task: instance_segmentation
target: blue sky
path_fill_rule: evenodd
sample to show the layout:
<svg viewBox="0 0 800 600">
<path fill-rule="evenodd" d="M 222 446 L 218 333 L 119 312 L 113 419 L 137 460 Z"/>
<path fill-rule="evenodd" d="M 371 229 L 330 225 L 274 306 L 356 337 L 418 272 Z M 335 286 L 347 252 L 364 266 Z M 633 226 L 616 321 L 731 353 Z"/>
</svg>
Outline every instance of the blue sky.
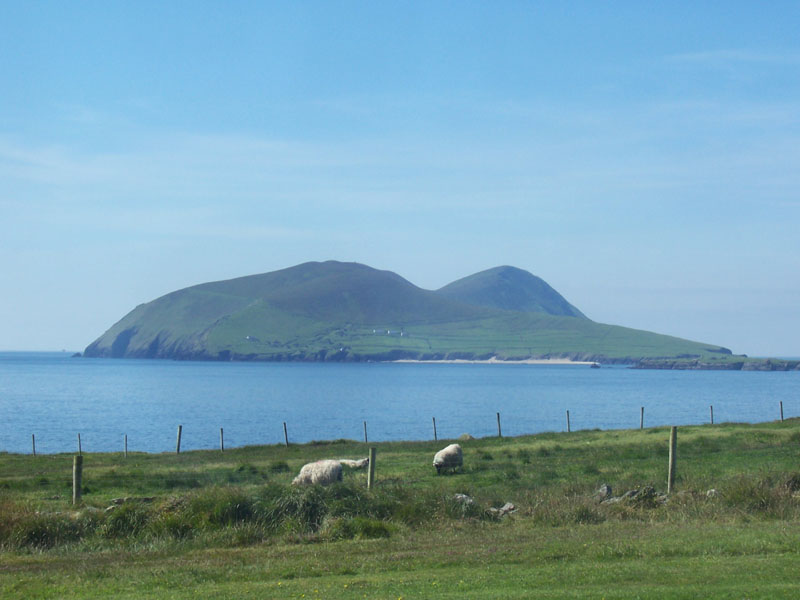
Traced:
<svg viewBox="0 0 800 600">
<path fill-rule="evenodd" d="M 344 259 L 394 271 L 429 290 L 483 269 L 508 263 L 541 276 L 592 319 L 719 344 L 749 355 L 800 356 L 800 2 L 523 2 L 142 2 L 21 2 L 0 4 L 0 265 L 4 283 L 0 303 L 0 350 L 81 349 L 138 304 L 187 285 L 285 268 L 309 260 Z"/>
</svg>

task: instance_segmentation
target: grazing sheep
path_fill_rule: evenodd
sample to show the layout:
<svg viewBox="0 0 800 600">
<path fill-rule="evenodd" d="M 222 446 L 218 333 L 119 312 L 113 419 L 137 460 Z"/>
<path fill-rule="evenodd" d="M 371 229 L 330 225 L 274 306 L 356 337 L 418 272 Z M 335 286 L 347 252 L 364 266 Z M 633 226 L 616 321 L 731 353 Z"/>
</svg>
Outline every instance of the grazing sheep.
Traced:
<svg viewBox="0 0 800 600">
<path fill-rule="evenodd" d="M 433 461 L 433 466 L 437 469 L 437 474 L 441 473 L 442 469 L 451 468 L 453 471 L 457 468 L 463 465 L 462 447 L 458 444 L 451 444 L 435 454 Z"/>
<path fill-rule="evenodd" d="M 336 460 L 327 459 L 305 464 L 302 468 L 300 472 L 294 479 L 292 485 L 313 484 L 327 485 L 337 481 L 342 481 L 342 466 L 340 462 Z"/>
<path fill-rule="evenodd" d="M 343 465 L 352 468 L 362 468 L 368 464 L 369 460 L 368 458 L 358 460 L 344 459 L 327 459 L 305 464 L 301 469 L 300 473 L 296 476 L 292 482 L 293 485 L 328 485 L 337 481 L 342 481 L 343 477 Z"/>
<path fill-rule="evenodd" d="M 358 460 L 346 459 L 339 459 L 339 462 L 344 466 L 356 469 L 359 469 L 365 467 L 369 464 L 369 458 L 363 458 Z"/>
</svg>

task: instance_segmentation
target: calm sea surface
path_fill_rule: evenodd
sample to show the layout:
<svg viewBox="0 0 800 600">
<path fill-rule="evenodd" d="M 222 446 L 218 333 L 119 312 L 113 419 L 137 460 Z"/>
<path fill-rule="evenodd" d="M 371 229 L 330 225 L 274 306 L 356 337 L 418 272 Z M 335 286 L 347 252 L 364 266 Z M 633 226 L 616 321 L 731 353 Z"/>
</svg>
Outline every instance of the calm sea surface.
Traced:
<svg viewBox="0 0 800 600">
<path fill-rule="evenodd" d="M 709 423 L 709 406 L 713 404 L 715 421 L 759 422 L 778 419 L 781 400 L 786 418 L 800 415 L 800 372 L 645 371 L 621 367 L 592 369 L 585 366 L 394 364 L 221 363 L 71 358 L 68 353 L 0 353 L 0 451 L 31 453 L 31 434 L 35 434 L 37 453 L 75 452 L 79 432 L 84 452 L 121 451 L 126 433 L 130 451 L 160 452 L 174 450 L 177 426 L 183 425 L 182 450 L 218 448 L 220 427 L 224 428 L 226 447 L 283 442 L 283 422 L 287 423 L 290 443 L 342 438 L 363 439 L 365 420 L 371 441 L 433 439 L 432 417 L 436 418 L 439 439 L 454 438 L 465 432 L 478 437 L 498 434 L 496 413 L 500 412 L 503 436 L 566 430 L 565 412 L 569 409 L 572 430 L 638 428 L 641 406 L 645 407 L 645 426 Z"/>
</svg>

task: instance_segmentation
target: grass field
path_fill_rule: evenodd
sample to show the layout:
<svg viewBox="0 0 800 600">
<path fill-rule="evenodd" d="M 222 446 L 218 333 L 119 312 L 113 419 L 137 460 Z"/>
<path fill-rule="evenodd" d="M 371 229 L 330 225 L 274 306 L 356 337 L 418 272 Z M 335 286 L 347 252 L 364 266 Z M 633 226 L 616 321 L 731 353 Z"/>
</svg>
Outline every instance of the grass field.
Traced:
<svg viewBox="0 0 800 600">
<path fill-rule="evenodd" d="M 800 592 L 800 419 L 777 423 L 680 427 L 676 490 L 667 500 L 647 494 L 613 503 L 600 503 L 595 493 L 604 482 L 612 486 L 615 496 L 647 486 L 665 492 L 669 429 L 546 433 L 516 438 L 487 438 L 463 441 L 464 467 L 456 474 L 437 476 L 431 464 L 433 453 L 448 442 L 377 443 L 376 486 L 368 492 L 364 472 L 346 472 L 344 481 L 325 488 L 294 488 L 288 484 L 304 462 L 321 458 L 358 458 L 368 454 L 364 444 L 345 440 L 289 446 L 269 446 L 176 454 L 85 454 L 83 505 L 71 506 L 72 455 L 33 456 L 0 454 L 0 598 L 528 598 L 796 598 Z M 490 510 L 509 501 L 518 509 L 502 519 Z M 467 494 L 475 503 L 457 501 L 455 494 Z"/>
</svg>

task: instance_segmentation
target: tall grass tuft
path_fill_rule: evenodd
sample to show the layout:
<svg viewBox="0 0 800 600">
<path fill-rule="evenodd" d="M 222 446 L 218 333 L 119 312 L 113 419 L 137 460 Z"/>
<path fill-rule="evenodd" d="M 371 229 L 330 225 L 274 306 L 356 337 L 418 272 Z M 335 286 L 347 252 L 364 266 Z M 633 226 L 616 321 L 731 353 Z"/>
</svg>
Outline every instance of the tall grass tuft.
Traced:
<svg viewBox="0 0 800 600">
<path fill-rule="evenodd" d="M 219 526 L 231 525 L 249 520 L 254 515 L 253 499 L 240 489 L 233 487 L 215 487 L 198 493 L 191 497 L 188 503 L 187 510 L 189 514 L 195 517 L 204 525 Z"/>
<path fill-rule="evenodd" d="M 132 538 L 137 536 L 147 528 L 154 515 L 152 508 L 148 505 L 133 502 L 123 504 L 107 514 L 99 529 L 101 536 L 108 538 Z"/>
<path fill-rule="evenodd" d="M 80 539 L 87 528 L 87 522 L 81 519 L 73 518 L 58 514 L 45 514 L 29 512 L 18 517 L 7 532 L 7 536 L 2 545 L 14 550 L 27 549 L 43 550 L 66 544 Z"/>
</svg>

